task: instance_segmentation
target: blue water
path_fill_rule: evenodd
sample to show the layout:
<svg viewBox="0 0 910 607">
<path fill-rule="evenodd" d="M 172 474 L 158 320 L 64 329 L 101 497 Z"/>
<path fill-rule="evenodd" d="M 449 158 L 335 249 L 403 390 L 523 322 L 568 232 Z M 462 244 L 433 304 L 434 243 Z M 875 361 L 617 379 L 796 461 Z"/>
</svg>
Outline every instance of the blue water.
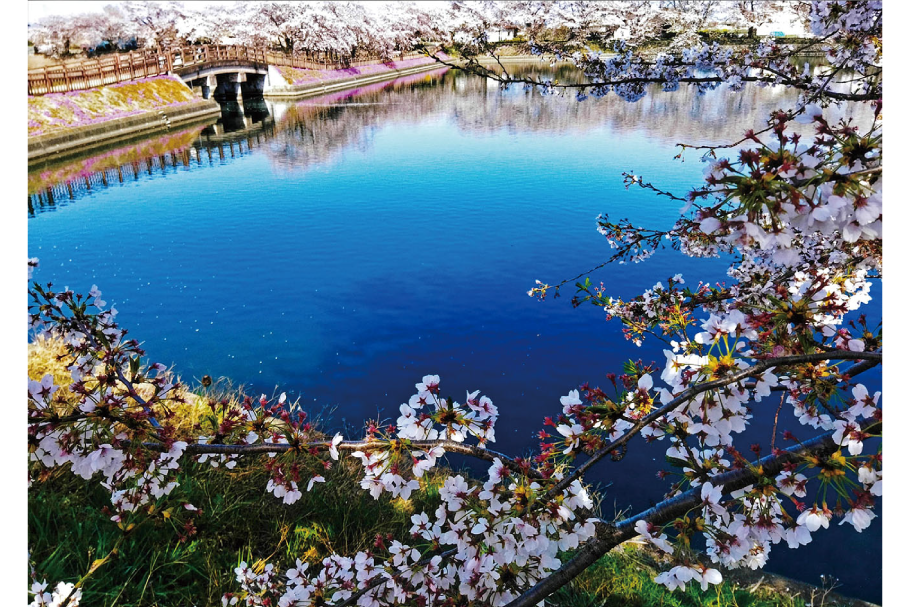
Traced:
<svg viewBox="0 0 910 607">
<path fill-rule="evenodd" d="M 677 161 L 675 143 L 727 142 L 747 128 L 759 127 L 767 112 L 793 101 L 788 93 L 754 88 L 739 96 L 655 93 L 632 106 L 614 97 L 580 103 L 516 89 L 504 92 L 477 78 L 449 73 L 333 99 L 267 104 L 275 125 L 262 144 L 241 154 L 175 167 L 80 195 L 71 203 L 42 208 L 29 220 L 29 255 L 42 259 L 34 278 L 85 292 L 95 283 L 120 312 L 119 321 L 144 345 L 151 359 L 170 364 L 186 380 L 223 376 L 246 385 L 249 393 L 286 391 L 313 412 L 332 410 L 329 426 L 359 428 L 367 417 L 394 420 L 423 374 L 440 374 L 443 392 L 461 400 L 466 390 L 481 389 L 500 409 L 496 448 L 515 455 L 533 450 L 543 417 L 560 411 L 559 397 L 584 382 L 606 387 L 605 375 L 630 358 L 663 362 L 662 345 L 654 340 L 637 349 L 593 306 L 572 309 L 570 285 L 559 299 L 539 302 L 526 295 L 536 279 L 555 283 L 603 262 L 612 252 L 595 229 L 598 213 L 664 229 L 678 217 L 678 204 L 623 186 L 621 172 L 631 170 L 680 195 L 699 182 L 703 167 L 695 153 Z M 844 526 L 818 535 L 798 552 L 776 545 L 767 569 L 816 584 L 821 573 L 841 579 L 841 593 L 881 601 L 881 528 L 878 521 L 861 535 Z M 613 482 L 604 499 L 604 515 L 631 506 L 635 511 L 659 500 L 668 485 L 655 479 L 666 445 L 635 443 L 622 463 L 605 463 L 591 481 Z M 612 294 L 631 297 L 681 271 L 689 284 L 725 279 L 727 259 L 694 260 L 663 250 L 643 265 L 611 265 L 592 276 Z M 768 440 L 775 401 L 757 404 L 749 441 Z M 781 424 L 804 436 L 790 415 Z"/>
</svg>

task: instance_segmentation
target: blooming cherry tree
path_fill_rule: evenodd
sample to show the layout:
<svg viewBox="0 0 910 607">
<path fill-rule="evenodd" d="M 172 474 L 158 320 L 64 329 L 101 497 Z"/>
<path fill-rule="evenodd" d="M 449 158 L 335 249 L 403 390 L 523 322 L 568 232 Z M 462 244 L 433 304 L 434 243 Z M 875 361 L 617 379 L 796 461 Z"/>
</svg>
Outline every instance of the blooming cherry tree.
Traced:
<svg viewBox="0 0 910 607">
<path fill-rule="evenodd" d="M 188 397 L 160 364 L 143 364 L 144 353 L 118 324 L 96 286 L 85 295 L 32 282 L 30 317 L 34 331 L 66 342 L 70 401 L 49 376 L 29 383 L 30 483 L 52 468 L 63 467 L 110 490 L 112 523 L 126 530 L 170 504 L 190 524 L 198 509 L 182 499 L 175 472 L 189 458 L 228 469 L 241 460 L 269 471 L 267 491 L 287 505 L 322 487 L 325 471 L 347 456 L 361 465 L 360 487 L 374 497 L 408 498 L 425 487 L 420 482 L 452 452 L 489 463 L 486 477 L 445 476 L 436 509 L 413 514 L 410 541 L 391 540 L 355 554 L 330 554 L 319 564 L 302 562 L 236 567 L 237 592 L 225 595 L 224 605 L 439 605 L 458 601 L 481 605 L 535 606 L 621 542 L 639 535 L 666 555 L 669 562 L 655 580 L 670 589 L 721 584 L 725 568 L 762 568 L 776 545 L 798 548 L 835 523 L 863 531 L 876 522 L 875 504 L 882 491 L 881 395 L 856 379 L 882 363 L 882 332 L 859 311 L 870 299 L 871 282 L 882 276 L 881 9 L 880 2 L 816 2 L 810 15 L 815 47 L 825 49 L 828 67 L 816 71 L 793 62 L 797 49 L 768 42 L 740 52 L 707 45 L 648 58 L 619 45 L 613 57 L 585 51 L 570 55 L 589 80 L 575 84 L 518 79 L 486 67 L 472 54 L 461 67 L 513 84 L 599 96 L 613 92 L 630 102 L 642 98 L 651 82 L 668 91 L 691 85 L 702 91 L 726 85 L 733 95 L 747 84 L 792 86 L 803 94 L 797 106 L 772 113 L 765 129 L 748 132 L 733 145 L 704 147 L 704 183 L 684 196 L 668 192 L 632 173 L 624 175 L 627 187 L 641 187 L 682 204 L 680 219 L 670 229 L 646 229 L 600 217 L 597 228 L 615 251 L 610 262 L 642 262 L 665 244 L 695 257 L 726 255 L 731 261 L 727 285 L 690 284 L 679 274 L 628 300 L 614 298 L 588 278 L 576 284 L 575 304 L 591 303 L 622 324 L 630 342 L 658 339 L 667 343 L 663 365 L 631 363 L 610 378 L 610 386 L 569 389 L 539 434 L 540 448 L 532 458 L 514 458 L 493 450 L 498 411 L 490 398 L 469 390 L 461 400 L 444 391 L 439 375 L 425 375 L 389 425 L 368 424 L 362 437 L 323 436 L 286 396 L 207 403 L 209 411 L 195 433 L 178 430 L 173 409 Z M 637 436 L 662 449 L 671 467 L 665 498 L 645 511 L 613 521 L 600 520 L 584 476 L 606 459 L 621 460 Z M 772 392 L 782 397 L 770 446 L 743 448 L 741 436 Z M 825 108 L 835 103 L 869 104 L 871 123 L 826 119 Z M 53 596 L 35 578 L 32 604 L 52 604 Z M 570 281 L 552 285 L 540 282 L 529 293 L 542 299 Z M 696 535 L 704 538 L 704 553 L 692 549 Z M 482 36 L 466 48 L 488 50 Z"/>
</svg>

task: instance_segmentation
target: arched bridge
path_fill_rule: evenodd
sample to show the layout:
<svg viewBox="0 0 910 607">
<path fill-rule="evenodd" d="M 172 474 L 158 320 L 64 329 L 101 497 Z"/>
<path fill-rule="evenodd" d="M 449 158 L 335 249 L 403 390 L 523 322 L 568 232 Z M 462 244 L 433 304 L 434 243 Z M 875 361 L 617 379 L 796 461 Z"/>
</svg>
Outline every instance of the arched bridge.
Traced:
<svg viewBox="0 0 910 607">
<path fill-rule="evenodd" d="M 168 74 L 178 76 L 204 98 L 235 98 L 239 92 L 246 95 L 260 94 L 269 85 L 269 66 L 286 66 L 307 69 L 337 69 L 379 63 L 381 59 L 371 59 L 356 61 L 343 61 L 337 54 L 320 52 L 291 57 L 262 49 L 235 45 L 202 45 L 162 50 L 150 50 L 116 54 L 99 59 L 66 63 L 62 65 L 37 69 L 28 71 L 28 95 L 37 95 L 86 89 L 143 78 Z M 419 52 L 401 55 L 401 59 L 418 56 Z"/>
<path fill-rule="evenodd" d="M 178 76 L 203 98 L 232 99 L 241 94 L 245 97 L 262 95 L 269 75 L 269 53 L 260 49 L 232 46 L 202 46 L 168 51 L 170 66 L 168 73 Z M 272 57 L 273 63 L 278 57 Z"/>
</svg>

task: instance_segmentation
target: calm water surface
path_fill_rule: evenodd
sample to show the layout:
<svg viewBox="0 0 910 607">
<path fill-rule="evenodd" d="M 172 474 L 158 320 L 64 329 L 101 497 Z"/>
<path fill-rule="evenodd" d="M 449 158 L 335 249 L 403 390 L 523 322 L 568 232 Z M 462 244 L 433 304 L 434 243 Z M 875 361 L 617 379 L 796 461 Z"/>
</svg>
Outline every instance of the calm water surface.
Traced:
<svg viewBox="0 0 910 607">
<path fill-rule="evenodd" d="M 699 183 L 704 166 L 695 153 L 674 161 L 676 142 L 719 143 L 761 123 L 769 111 L 794 102 L 789 92 L 752 88 L 739 95 L 655 92 L 633 105 L 612 97 L 579 102 L 516 89 L 503 92 L 483 79 L 452 73 L 435 73 L 298 103 L 261 102 L 228 109 L 215 128 L 190 130 L 30 173 L 29 255 L 42 259 L 35 278 L 86 292 L 94 282 L 118 309 L 121 323 L 143 342 L 151 358 L 172 365 L 184 379 L 226 376 L 255 392 L 286 391 L 314 412 L 333 409 L 332 424 L 359 428 L 366 417 L 394 420 L 424 373 L 440 374 L 444 391 L 460 400 L 466 390 L 481 389 L 500 408 L 496 448 L 512 454 L 534 449 L 543 417 L 560 411 L 559 397 L 585 381 L 599 386 L 629 358 L 663 362 L 662 345 L 653 341 L 638 349 L 594 306 L 572 309 L 569 289 L 561 299 L 538 302 L 525 295 L 536 279 L 555 283 L 600 263 L 611 254 L 607 243 L 595 232 L 597 214 L 628 218 L 640 225 L 665 228 L 677 218 L 678 205 L 623 186 L 621 172 L 630 170 L 680 194 Z M 768 569 L 816 584 L 821 573 L 839 577 L 844 594 L 881 601 L 881 527 L 877 521 L 861 535 L 844 526 L 816 535 L 811 544 L 797 551 L 775 545 Z M 605 463 L 594 480 L 614 483 L 605 496 L 605 515 L 630 506 L 636 511 L 660 499 L 666 485 L 654 477 L 663 464 L 664 443 L 647 446 L 638 441 L 621 464 Z M 724 280 L 728 260 L 694 260 L 663 250 L 643 265 L 609 266 L 593 276 L 613 294 L 630 297 L 680 271 L 689 283 Z M 758 403 L 747 441 L 768 441 L 771 402 Z M 802 434 L 791 415 L 785 425 Z"/>
</svg>

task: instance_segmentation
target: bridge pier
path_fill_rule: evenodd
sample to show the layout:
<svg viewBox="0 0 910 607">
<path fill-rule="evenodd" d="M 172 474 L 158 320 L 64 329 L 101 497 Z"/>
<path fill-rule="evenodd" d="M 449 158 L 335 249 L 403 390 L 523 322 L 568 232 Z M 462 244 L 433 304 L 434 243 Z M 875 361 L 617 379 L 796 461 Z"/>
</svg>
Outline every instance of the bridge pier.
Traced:
<svg viewBox="0 0 910 607">
<path fill-rule="evenodd" d="M 263 92 L 265 88 L 265 74 L 245 74 L 246 77 L 245 82 L 241 82 L 241 94 L 244 99 L 259 98 L 263 97 Z"/>
<path fill-rule="evenodd" d="M 225 74 L 216 74 L 217 86 L 214 92 L 214 98 L 219 101 L 229 101 L 236 100 L 241 89 L 241 84 L 246 81 L 246 74 L 242 73 L 229 73 Z"/>
<path fill-rule="evenodd" d="M 197 85 L 193 84 L 191 88 L 196 96 L 200 97 L 203 99 L 209 99 L 211 96 L 211 88 L 207 85 Z"/>
<path fill-rule="evenodd" d="M 265 74 L 249 74 L 241 72 L 237 73 L 218 74 L 207 78 L 216 80 L 216 84 L 212 91 L 212 96 L 219 102 L 245 99 L 262 98 L 265 85 Z"/>
<path fill-rule="evenodd" d="M 197 95 L 204 99 L 208 99 L 211 98 L 213 90 L 217 88 L 217 78 L 213 75 L 209 75 L 187 81 L 186 83 L 193 91 Z"/>
</svg>

